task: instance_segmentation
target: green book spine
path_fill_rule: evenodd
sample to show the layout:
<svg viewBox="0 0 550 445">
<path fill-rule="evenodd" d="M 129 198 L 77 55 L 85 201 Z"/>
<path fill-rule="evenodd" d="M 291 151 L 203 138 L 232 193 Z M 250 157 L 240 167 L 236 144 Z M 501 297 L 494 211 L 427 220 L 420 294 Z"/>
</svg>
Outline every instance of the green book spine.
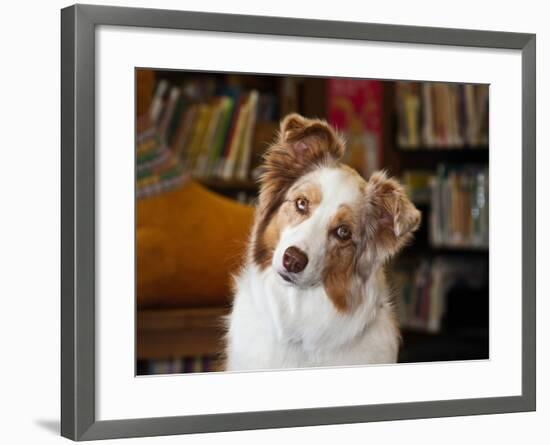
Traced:
<svg viewBox="0 0 550 445">
<path fill-rule="evenodd" d="M 228 133 L 234 108 L 234 100 L 230 97 L 225 97 L 223 104 L 222 115 L 216 133 L 214 140 L 212 154 L 209 160 L 209 163 L 207 171 L 207 175 L 210 176 L 214 174 L 215 168 L 222 155 L 223 148 L 224 148 Z"/>
</svg>

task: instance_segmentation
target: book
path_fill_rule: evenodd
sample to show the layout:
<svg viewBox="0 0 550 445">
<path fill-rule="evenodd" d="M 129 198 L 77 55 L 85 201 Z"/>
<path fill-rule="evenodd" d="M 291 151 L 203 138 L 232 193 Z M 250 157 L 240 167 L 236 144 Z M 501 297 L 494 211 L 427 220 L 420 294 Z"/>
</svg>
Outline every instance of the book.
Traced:
<svg viewBox="0 0 550 445">
<path fill-rule="evenodd" d="M 193 127 L 197 113 L 197 104 L 191 104 L 182 115 L 178 124 L 174 141 L 172 145 L 173 152 L 181 159 L 184 160 L 192 133 Z"/>
<path fill-rule="evenodd" d="M 238 125 L 242 115 L 246 99 L 246 95 L 241 94 L 238 99 L 238 103 L 235 104 L 226 139 L 220 153 L 220 157 L 215 170 L 215 176 L 223 179 L 225 171 L 225 165 L 228 161 L 228 160 L 232 145 L 236 136 Z"/>
<path fill-rule="evenodd" d="M 189 171 L 193 172 L 200 154 L 203 139 L 206 133 L 212 109 L 212 105 L 203 103 L 198 105 L 197 115 L 193 131 L 193 133 L 188 150 L 186 162 L 186 167 Z"/>
<path fill-rule="evenodd" d="M 250 109 L 250 100 L 251 92 L 243 98 L 243 101 L 239 109 L 234 131 L 232 133 L 230 143 L 224 160 L 223 169 L 220 176 L 224 179 L 231 179 L 235 174 L 235 168 L 241 152 L 244 139 L 244 135 L 247 121 L 249 117 Z"/>
<path fill-rule="evenodd" d="M 244 180 L 248 179 L 250 168 L 252 152 L 253 137 L 257 116 L 257 108 L 259 95 L 257 91 L 254 90 L 250 93 L 248 114 L 247 119 L 246 126 L 244 130 L 240 159 L 238 165 L 236 175 L 237 179 Z"/>
<path fill-rule="evenodd" d="M 235 99 L 232 97 L 224 96 L 222 103 L 222 108 L 219 125 L 217 129 L 212 148 L 211 156 L 210 156 L 207 168 L 206 176 L 210 177 L 214 175 L 223 152 L 224 144 L 227 139 L 235 106 Z"/>
<path fill-rule="evenodd" d="M 174 109 L 173 116 L 167 130 L 166 135 L 166 140 L 168 145 L 173 148 L 176 141 L 176 136 L 184 115 L 186 113 L 191 102 L 190 98 L 186 96 L 185 92 L 182 90 L 179 96 Z"/>
<path fill-rule="evenodd" d="M 434 134 L 434 123 L 433 118 L 432 99 L 431 101 L 432 93 L 432 87 L 430 83 L 422 83 L 422 103 L 423 119 L 422 138 L 426 146 L 430 147 L 435 145 Z"/>
<path fill-rule="evenodd" d="M 152 122 L 157 123 L 162 111 L 163 107 L 164 96 L 168 90 L 170 84 L 165 79 L 161 79 L 158 83 L 151 103 L 149 112 Z"/>
<path fill-rule="evenodd" d="M 176 110 L 176 105 L 180 97 L 181 90 L 177 87 L 172 87 L 169 94 L 168 98 L 164 107 L 164 111 L 161 119 L 158 126 L 158 132 L 160 136 L 164 138 L 164 140 L 168 142 L 168 131 L 173 119 L 175 110 Z"/>
<path fill-rule="evenodd" d="M 221 98 L 214 98 L 210 106 L 211 110 L 207 118 L 206 126 L 197 157 L 196 163 L 192 173 L 196 176 L 201 177 L 205 176 L 207 170 L 209 158 L 211 154 L 211 148 L 213 144 L 217 127 L 222 109 Z"/>
</svg>

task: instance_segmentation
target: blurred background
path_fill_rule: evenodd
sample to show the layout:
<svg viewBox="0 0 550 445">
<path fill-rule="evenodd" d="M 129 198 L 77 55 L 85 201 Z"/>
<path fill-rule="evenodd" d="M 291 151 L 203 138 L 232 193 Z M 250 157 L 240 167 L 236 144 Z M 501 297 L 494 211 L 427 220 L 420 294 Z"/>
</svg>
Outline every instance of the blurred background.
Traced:
<svg viewBox="0 0 550 445">
<path fill-rule="evenodd" d="M 348 143 L 345 161 L 367 178 L 374 170 L 385 169 L 403 183 L 411 199 L 424 215 L 422 225 L 414 240 L 388 267 L 389 281 L 395 289 L 403 339 L 398 361 L 409 362 L 485 359 L 489 357 L 488 159 L 488 85 L 216 73 L 136 69 L 136 295 L 136 371 L 138 375 L 217 371 L 223 346 L 222 317 L 228 313 L 231 299 L 231 275 L 241 264 L 253 217 L 253 206 L 258 193 L 257 177 L 262 155 L 273 139 L 280 119 L 290 112 L 325 119 L 346 135 Z"/>
</svg>

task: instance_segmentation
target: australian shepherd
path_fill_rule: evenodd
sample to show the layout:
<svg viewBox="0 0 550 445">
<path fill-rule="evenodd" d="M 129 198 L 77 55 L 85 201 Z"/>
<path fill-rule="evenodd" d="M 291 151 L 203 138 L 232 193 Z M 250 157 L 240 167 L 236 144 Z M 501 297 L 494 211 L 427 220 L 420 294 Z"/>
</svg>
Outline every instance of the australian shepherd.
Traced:
<svg viewBox="0 0 550 445">
<path fill-rule="evenodd" d="M 410 240 L 420 221 L 420 213 L 407 197 L 399 183 L 380 172 L 373 174 L 367 182 L 354 170 L 341 163 L 345 148 L 343 138 L 324 121 L 291 114 L 282 121 L 276 141 L 266 152 L 260 184 L 260 192 L 245 265 L 235 279 L 235 295 L 226 338 L 226 367 L 227 371 L 394 363 L 397 359 L 400 335 L 391 293 L 385 279 L 384 264 Z"/>
</svg>

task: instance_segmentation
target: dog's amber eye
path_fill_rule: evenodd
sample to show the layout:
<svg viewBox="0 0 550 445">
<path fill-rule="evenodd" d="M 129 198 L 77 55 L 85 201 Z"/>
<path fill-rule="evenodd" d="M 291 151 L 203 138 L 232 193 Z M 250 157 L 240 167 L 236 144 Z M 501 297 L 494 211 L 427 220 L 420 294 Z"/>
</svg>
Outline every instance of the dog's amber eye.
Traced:
<svg viewBox="0 0 550 445">
<path fill-rule="evenodd" d="M 308 203 L 307 199 L 301 197 L 297 199 L 295 203 L 296 208 L 299 213 L 303 214 L 307 213 L 308 209 Z"/>
<path fill-rule="evenodd" d="M 343 241 L 349 240 L 351 237 L 351 231 L 348 226 L 344 225 L 343 225 L 336 227 L 335 233 L 338 238 Z"/>
</svg>

